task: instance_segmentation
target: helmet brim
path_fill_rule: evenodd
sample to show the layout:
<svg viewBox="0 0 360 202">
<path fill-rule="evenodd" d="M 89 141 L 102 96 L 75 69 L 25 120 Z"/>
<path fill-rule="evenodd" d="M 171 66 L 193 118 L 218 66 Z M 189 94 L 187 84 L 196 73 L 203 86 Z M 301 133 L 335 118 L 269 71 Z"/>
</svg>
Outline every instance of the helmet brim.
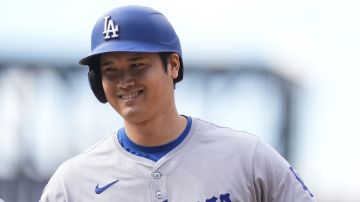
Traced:
<svg viewBox="0 0 360 202">
<path fill-rule="evenodd" d="M 94 58 L 100 55 L 105 53 L 118 52 L 144 52 L 148 53 L 167 52 L 174 52 L 178 53 L 181 58 L 181 52 L 176 51 L 180 48 L 176 49 L 170 49 L 168 48 L 175 45 L 173 44 L 166 44 L 164 43 L 163 45 L 158 43 L 156 44 L 149 43 L 136 41 L 128 41 L 112 40 L 114 41 L 109 41 L 98 46 L 94 49 L 92 51 L 90 54 L 79 60 L 79 64 L 84 65 L 88 65 L 92 63 L 93 59 Z"/>
</svg>

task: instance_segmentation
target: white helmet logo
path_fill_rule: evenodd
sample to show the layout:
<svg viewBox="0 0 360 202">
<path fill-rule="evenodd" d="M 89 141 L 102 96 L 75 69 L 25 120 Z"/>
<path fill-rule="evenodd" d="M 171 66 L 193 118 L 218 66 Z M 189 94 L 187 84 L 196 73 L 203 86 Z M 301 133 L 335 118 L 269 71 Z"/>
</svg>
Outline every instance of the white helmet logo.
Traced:
<svg viewBox="0 0 360 202">
<path fill-rule="evenodd" d="M 105 40 L 117 38 L 119 37 L 118 34 L 118 25 L 115 24 L 113 20 L 112 20 L 110 16 L 106 16 L 105 18 L 104 16 L 104 29 L 103 33 L 104 37 Z"/>
</svg>

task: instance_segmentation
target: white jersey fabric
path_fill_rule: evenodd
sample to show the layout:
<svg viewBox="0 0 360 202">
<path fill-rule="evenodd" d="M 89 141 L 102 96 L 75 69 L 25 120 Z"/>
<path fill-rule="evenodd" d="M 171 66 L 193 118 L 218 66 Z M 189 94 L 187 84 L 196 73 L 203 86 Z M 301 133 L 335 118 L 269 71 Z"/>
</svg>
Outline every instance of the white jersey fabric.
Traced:
<svg viewBox="0 0 360 202">
<path fill-rule="evenodd" d="M 190 132 L 183 142 L 156 162 L 132 154 L 123 149 L 118 141 L 117 133 L 107 137 L 83 153 L 65 162 L 59 167 L 46 186 L 41 197 L 40 201 L 45 202 L 82 201 L 87 202 L 91 201 L 112 202 L 160 202 L 305 202 L 316 201 L 312 195 L 286 160 L 271 147 L 260 140 L 257 136 L 214 125 L 194 117 Z"/>
</svg>

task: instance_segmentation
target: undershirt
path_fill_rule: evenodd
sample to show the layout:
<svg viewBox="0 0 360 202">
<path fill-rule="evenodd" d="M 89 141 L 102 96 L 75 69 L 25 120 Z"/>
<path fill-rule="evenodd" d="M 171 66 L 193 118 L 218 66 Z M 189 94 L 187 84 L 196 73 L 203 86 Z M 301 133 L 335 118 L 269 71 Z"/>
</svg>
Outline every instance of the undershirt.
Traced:
<svg viewBox="0 0 360 202">
<path fill-rule="evenodd" d="M 187 124 L 183 132 L 174 140 L 166 144 L 152 147 L 142 146 L 135 143 L 128 137 L 125 131 L 125 128 L 121 128 L 118 132 L 118 139 L 121 146 L 127 151 L 135 155 L 149 159 L 155 162 L 165 155 L 177 146 L 185 139 L 189 132 L 191 128 L 192 122 L 192 120 L 190 116 L 185 116 L 187 119 Z"/>
</svg>

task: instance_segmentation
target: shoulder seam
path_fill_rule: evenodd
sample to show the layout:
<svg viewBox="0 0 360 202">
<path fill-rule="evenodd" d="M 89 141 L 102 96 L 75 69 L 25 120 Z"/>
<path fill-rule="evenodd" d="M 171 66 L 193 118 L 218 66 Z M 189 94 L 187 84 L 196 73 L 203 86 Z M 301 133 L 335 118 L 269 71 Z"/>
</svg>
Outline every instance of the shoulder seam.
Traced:
<svg viewBox="0 0 360 202">
<path fill-rule="evenodd" d="M 260 142 L 260 138 L 258 137 L 257 136 L 257 141 L 253 152 L 252 161 L 252 175 L 254 190 L 256 193 L 256 189 L 255 174 L 255 164 L 256 152 L 258 148 Z"/>
<path fill-rule="evenodd" d="M 253 136 L 257 137 L 257 136 L 253 134 L 246 131 L 238 130 L 234 129 L 230 127 L 217 125 L 217 124 L 210 122 L 204 120 L 199 118 L 192 118 L 195 119 L 204 123 L 209 124 L 215 127 L 219 128 L 228 129 L 235 132 L 246 133 Z"/>
<path fill-rule="evenodd" d="M 104 137 L 99 141 L 97 142 L 93 145 L 82 152 L 82 154 L 87 153 L 95 149 L 96 148 L 102 143 L 109 138 L 110 138 L 117 132 L 113 132 L 113 133 Z"/>
</svg>

